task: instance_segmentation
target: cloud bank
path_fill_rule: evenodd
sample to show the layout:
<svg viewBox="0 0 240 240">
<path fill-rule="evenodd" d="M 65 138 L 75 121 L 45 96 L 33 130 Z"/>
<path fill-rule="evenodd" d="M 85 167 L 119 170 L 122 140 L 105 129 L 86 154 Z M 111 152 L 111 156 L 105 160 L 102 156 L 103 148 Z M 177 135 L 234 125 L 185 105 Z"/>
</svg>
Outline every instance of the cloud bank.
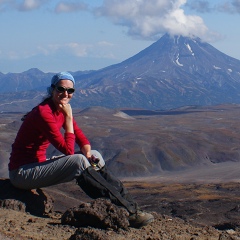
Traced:
<svg viewBox="0 0 240 240">
<path fill-rule="evenodd" d="M 8 9 L 14 9 L 18 11 L 35 11 L 46 6 L 49 11 L 53 7 L 52 12 L 59 13 L 69 13 L 83 11 L 90 11 L 99 17 L 104 17 L 108 19 L 114 24 L 123 26 L 126 30 L 127 34 L 135 38 L 151 40 L 155 40 L 162 36 L 166 32 L 173 35 L 193 36 L 197 36 L 208 41 L 210 41 L 217 36 L 208 29 L 203 20 L 197 13 L 208 13 L 215 11 L 239 14 L 240 12 L 240 0 L 224 0 L 217 4 L 213 4 L 210 0 L 132 0 L 103 0 L 101 6 L 90 9 L 91 4 L 81 1 L 74 0 L 70 1 L 42 0 L 0 0 L 0 11 Z M 183 10 L 187 8 L 195 11 L 197 15 L 189 15 Z"/>
<path fill-rule="evenodd" d="M 196 15 L 186 15 L 182 7 L 186 4 L 187 0 L 134 0 L 131 1 L 127 0 L 104 0 L 103 5 L 95 10 L 95 15 L 109 18 L 114 23 L 126 27 L 128 34 L 137 38 L 142 38 L 152 40 L 156 40 L 163 34 L 166 32 L 173 35 L 193 36 L 194 35 L 201 37 L 205 36 L 210 33 L 202 18 Z"/>
<path fill-rule="evenodd" d="M 40 8 L 46 4 L 47 3 L 51 1 L 51 0 L 15 0 L 0 0 L 0 11 L 14 10 L 21 11 L 29 11 L 36 10 Z"/>
<path fill-rule="evenodd" d="M 18 9 L 21 11 L 29 11 L 37 9 L 43 5 L 47 2 L 49 1 L 47 0 L 26 0 L 22 1 L 18 6 Z"/>
</svg>

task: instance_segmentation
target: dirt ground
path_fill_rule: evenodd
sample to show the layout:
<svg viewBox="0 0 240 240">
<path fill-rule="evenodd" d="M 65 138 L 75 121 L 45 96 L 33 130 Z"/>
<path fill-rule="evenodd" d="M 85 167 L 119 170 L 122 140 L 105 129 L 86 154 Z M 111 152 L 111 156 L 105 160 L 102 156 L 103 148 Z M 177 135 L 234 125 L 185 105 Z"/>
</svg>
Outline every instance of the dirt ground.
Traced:
<svg viewBox="0 0 240 240">
<path fill-rule="evenodd" d="M 44 217 L 40 217 L 26 213 L 0 208 L 0 240 L 63 240 L 72 239 L 111 240 L 143 240 L 205 240 L 227 240 L 229 239 L 240 240 L 240 192 L 239 163 L 222 163 L 211 166 L 201 167 L 190 170 L 175 172 L 166 172 L 158 176 L 147 178 L 124 178 L 122 180 L 142 210 L 152 213 L 155 217 L 155 221 L 147 226 L 140 229 L 130 228 L 126 230 L 121 229 L 117 230 L 110 229 L 104 230 L 90 227 L 84 228 L 79 228 L 61 224 L 61 217 L 64 212 L 70 208 L 78 206 L 83 202 L 91 202 L 92 200 L 79 188 L 75 182 L 65 183 L 42 189 L 46 192 L 54 199 L 54 211 Z"/>
<path fill-rule="evenodd" d="M 0 239 L 33 240 L 57 240 L 72 239 L 125 240 L 141 239 L 152 240 L 184 239 L 201 240 L 207 239 L 211 240 L 240 239 L 240 187 L 238 182 L 211 183 L 163 183 L 140 181 L 124 181 L 124 183 L 139 204 L 142 209 L 152 213 L 155 217 L 155 221 L 149 225 L 140 229 L 130 228 L 126 230 L 121 229 L 116 231 L 110 229 L 104 230 L 89 227 L 87 228 L 78 228 L 71 226 L 61 224 L 61 217 L 64 211 L 70 207 L 76 206 L 82 201 L 86 202 L 91 201 L 72 183 L 66 183 L 44 189 L 55 198 L 54 212 L 45 217 L 38 217 L 29 214 L 11 210 L 0 209 Z M 78 235 L 73 234 L 78 230 Z"/>
<path fill-rule="evenodd" d="M 88 238 L 91 239 L 120 239 L 160 239 L 219 239 L 220 236 L 225 235 L 229 235 L 233 237 L 240 237 L 240 233 L 232 230 L 222 232 L 210 227 L 200 227 L 194 226 L 183 221 L 183 220 L 162 215 L 156 215 L 155 213 L 156 220 L 148 226 L 138 229 L 131 228 L 127 231 L 115 232 L 111 230 L 102 230 L 87 228 L 84 231 L 94 232 L 97 238 Z M 14 211 L 1 209 L 0 214 L 1 233 L 11 239 L 21 240 L 24 239 L 32 239 L 36 240 L 45 239 L 52 240 L 69 239 L 73 235 L 76 230 L 76 228 L 68 226 L 64 226 L 60 224 L 60 216 L 53 216 L 49 218 L 40 218 Z M 3 237 L 0 239 L 8 239 Z"/>
</svg>

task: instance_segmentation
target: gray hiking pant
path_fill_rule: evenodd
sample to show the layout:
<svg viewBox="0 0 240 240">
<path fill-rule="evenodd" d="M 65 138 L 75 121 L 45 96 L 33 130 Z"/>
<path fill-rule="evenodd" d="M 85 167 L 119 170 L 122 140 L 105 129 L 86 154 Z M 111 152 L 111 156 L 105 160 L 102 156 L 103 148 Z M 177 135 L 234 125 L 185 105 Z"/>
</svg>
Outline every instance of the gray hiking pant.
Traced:
<svg viewBox="0 0 240 240">
<path fill-rule="evenodd" d="M 9 177 L 11 182 L 15 187 L 23 189 L 33 189 L 45 187 L 65 182 L 71 181 L 79 177 L 84 170 L 90 166 L 90 164 L 86 157 L 82 154 L 75 154 L 73 155 L 69 155 L 67 156 L 63 155 L 56 157 L 54 157 L 44 162 L 40 163 L 33 163 L 24 165 L 19 168 L 15 170 L 9 171 Z M 92 150 L 91 153 L 95 155 L 100 159 L 98 166 L 101 169 L 105 164 L 105 163 L 100 153 L 96 150 Z"/>
</svg>

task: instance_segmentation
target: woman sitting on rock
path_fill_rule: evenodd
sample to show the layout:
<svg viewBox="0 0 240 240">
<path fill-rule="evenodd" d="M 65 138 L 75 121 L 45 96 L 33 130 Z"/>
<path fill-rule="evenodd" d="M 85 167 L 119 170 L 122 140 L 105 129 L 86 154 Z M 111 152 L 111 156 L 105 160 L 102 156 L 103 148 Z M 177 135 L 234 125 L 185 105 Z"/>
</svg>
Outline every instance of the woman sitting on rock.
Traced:
<svg viewBox="0 0 240 240">
<path fill-rule="evenodd" d="M 89 141 L 77 124 L 73 117 L 71 106 L 69 102 L 73 96 L 75 81 L 72 75 L 67 72 L 60 72 L 52 77 L 51 85 L 48 89 L 49 96 L 41 103 L 30 111 L 24 118 L 12 147 L 9 166 L 9 175 L 11 183 L 16 187 L 22 189 L 33 189 L 45 187 L 69 181 L 75 179 L 80 187 L 92 198 L 99 198 L 101 197 L 108 198 L 114 203 L 119 206 L 125 207 L 129 213 L 129 222 L 131 227 L 141 227 L 153 221 L 153 215 L 140 211 L 121 181 L 111 175 L 107 170 L 103 158 L 99 152 L 95 150 L 91 150 L 91 146 Z M 50 159 L 46 159 L 46 154 L 47 148 L 51 144 L 64 155 L 54 156 Z M 81 150 L 75 154 L 75 141 Z M 64 134 L 60 133 L 62 128 L 65 130 Z"/>
</svg>

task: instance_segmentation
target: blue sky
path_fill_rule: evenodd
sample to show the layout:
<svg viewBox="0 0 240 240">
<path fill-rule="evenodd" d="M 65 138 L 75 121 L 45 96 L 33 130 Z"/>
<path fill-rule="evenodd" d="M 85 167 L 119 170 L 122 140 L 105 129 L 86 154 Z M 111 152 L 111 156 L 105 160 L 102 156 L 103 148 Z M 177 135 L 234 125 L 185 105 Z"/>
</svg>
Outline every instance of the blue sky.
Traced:
<svg viewBox="0 0 240 240">
<path fill-rule="evenodd" d="M 73 71 L 99 69 L 122 61 L 136 54 L 153 43 L 167 32 L 171 34 L 180 34 L 186 36 L 198 36 L 229 56 L 240 59 L 240 10 L 240 0 L 131 0 L 72 0 L 68 1 L 46 0 L 0 0 L 0 26 L 1 30 L 0 43 L 0 72 L 4 73 L 13 72 L 22 72 L 32 68 L 37 68 L 45 72 Z"/>
</svg>

